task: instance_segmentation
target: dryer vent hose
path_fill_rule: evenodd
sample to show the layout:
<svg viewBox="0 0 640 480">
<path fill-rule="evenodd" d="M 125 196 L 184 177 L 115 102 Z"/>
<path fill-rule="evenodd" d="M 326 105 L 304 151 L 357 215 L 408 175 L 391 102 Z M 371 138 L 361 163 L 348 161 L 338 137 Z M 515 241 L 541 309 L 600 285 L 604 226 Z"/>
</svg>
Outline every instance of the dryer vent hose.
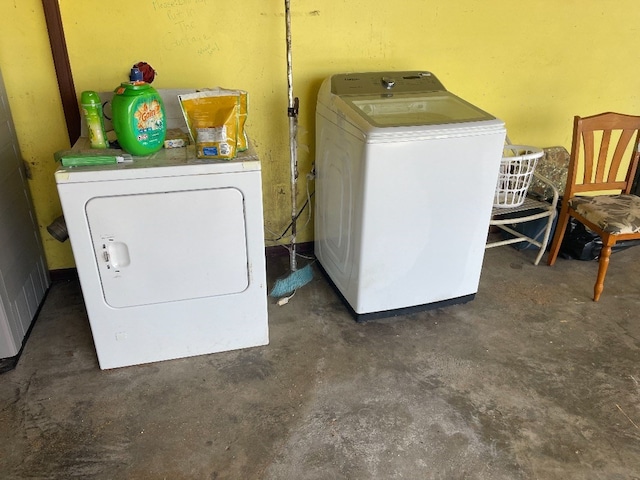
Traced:
<svg viewBox="0 0 640 480">
<path fill-rule="evenodd" d="M 46 227 L 50 235 L 55 239 L 61 242 L 65 242 L 69 237 L 65 219 L 63 215 L 59 215 L 51 224 Z"/>
</svg>

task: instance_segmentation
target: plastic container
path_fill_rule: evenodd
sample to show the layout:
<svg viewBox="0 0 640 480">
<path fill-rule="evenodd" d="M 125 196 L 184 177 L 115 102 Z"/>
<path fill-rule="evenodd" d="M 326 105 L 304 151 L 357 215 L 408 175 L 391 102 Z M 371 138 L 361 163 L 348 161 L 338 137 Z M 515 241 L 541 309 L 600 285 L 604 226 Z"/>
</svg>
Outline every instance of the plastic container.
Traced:
<svg viewBox="0 0 640 480">
<path fill-rule="evenodd" d="M 111 104 L 112 112 L 112 122 L 119 143 L 122 149 L 135 156 L 144 156 L 152 154 L 162 148 L 165 139 L 166 131 L 165 111 L 163 102 L 156 90 L 147 83 L 140 81 L 122 83 L 115 91 Z"/>
<path fill-rule="evenodd" d="M 537 163 L 544 153 L 541 149 L 532 146 L 514 145 L 505 145 L 503 153 L 503 157 L 501 161 L 498 179 L 494 200 L 494 207 L 505 208 L 515 207 L 523 204 Z"/>
<path fill-rule="evenodd" d="M 104 125 L 104 120 L 101 101 L 97 92 L 93 91 L 84 91 L 81 95 L 81 103 L 83 114 L 87 123 L 89 137 L 91 148 L 108 148 L 109 146 Z"/>
</svg>

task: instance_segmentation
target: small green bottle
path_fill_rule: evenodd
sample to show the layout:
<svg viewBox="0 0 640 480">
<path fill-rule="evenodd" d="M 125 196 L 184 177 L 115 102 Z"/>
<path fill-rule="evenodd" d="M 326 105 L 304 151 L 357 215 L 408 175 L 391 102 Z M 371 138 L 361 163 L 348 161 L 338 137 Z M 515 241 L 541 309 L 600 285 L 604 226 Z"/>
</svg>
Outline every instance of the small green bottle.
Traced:
<svg viewBox="0 0 640 480">
<path fill-rule="evenodd" d="M 122 149 L 135 156 L 147 156 L 157 151 L 163 146 L 166 134 L 165 110 L 163 102 L 156 90 L 144 81 L 123 82 L 115 91 L 111 104 L 113 126 L 119 143 Z"/>
<path fill-rule="evenodd" d="M 85 91 L 81 93 L 81 102 L 82 110 L 86 120 L 91 148 L 99 148 L 103 149 L 109 147 L 104 125 L 104 120 L 101 101 L 96 91 Z"/>
</svg>

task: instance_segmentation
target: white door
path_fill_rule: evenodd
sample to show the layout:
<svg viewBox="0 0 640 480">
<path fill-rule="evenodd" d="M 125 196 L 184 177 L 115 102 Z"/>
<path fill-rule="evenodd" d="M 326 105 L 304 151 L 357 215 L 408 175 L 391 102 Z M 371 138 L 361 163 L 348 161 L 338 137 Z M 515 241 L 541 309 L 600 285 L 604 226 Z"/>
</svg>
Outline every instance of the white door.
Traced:
<svg viewBox="0 0 640 480">
<path fill-rule="evenodd" d="M 28 189 L 3 80 L 0 72 L 0 358 L 13 357 L 19 353 L 25 336 L 50 283 Z"/>
<path fill-rule="evenodd" d="M 240 190 L 229 187 L 224 188 L 99 197 L 91 199 L 85 207 L 105 301 L 110 307 L 121 308 L 240 293 L 249 286 L 249 274 L 244 207 L 244 198 Z"/>
</svg>

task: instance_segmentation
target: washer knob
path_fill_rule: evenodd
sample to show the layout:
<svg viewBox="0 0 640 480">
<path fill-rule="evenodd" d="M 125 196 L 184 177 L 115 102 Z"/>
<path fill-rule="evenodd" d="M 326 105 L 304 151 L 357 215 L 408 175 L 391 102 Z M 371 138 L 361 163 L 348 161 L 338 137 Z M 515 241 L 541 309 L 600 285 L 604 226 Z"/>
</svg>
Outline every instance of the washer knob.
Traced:
<svg viewBox="0 0 640 480">
<path fill-rule="evenodd" d="M 382 77 L 381 81 L 382 85 L 387 89 L 390 89 L 394 87 L 396 82 L 395 83 L 395 79 L 388 77 L 384 76 L 386 77 Z"/>
</svg>

